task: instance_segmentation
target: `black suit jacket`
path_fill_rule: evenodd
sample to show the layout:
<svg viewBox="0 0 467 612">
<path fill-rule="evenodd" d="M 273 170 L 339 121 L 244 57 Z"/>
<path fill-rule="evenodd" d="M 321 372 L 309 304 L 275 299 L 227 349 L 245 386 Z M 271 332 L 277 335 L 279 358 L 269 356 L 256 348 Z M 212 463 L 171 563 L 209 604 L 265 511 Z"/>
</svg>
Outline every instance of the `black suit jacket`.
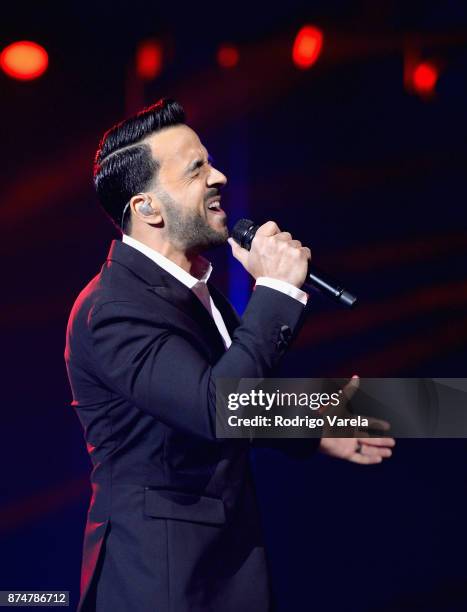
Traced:
<svg viewBox="0 0 467 612">
<path fill-rule="evenodd" d="M 91 477 L 92 491 L 84 539 L 79 610 L 158 612 L 236 611 L 262 612 L 270 609 L 268 574 L 248 456 L 249 440 L 217 440 L 215 432 L 215 390 L 217 377 L 264 377 L 270 375 L 286 350 L 289 339 L 303 317 L 303 306 L 293 298 L 264 286 L 255 288 L 241 322 L 226 298 L 209 283 L 209 289 L 234 342 L 226 352 L 215 323 L 193 292 L 140 252 L 118 240 L 113 242 L 107 259 L 100 272 L 79 295 L 73 307 L 68 324 L 65 357 L 73 395 L 73 403 L 84 429 L 87 446 L 93 465 Z M 306 441 L 310 452 L 314 442 Z"/>
</svg>

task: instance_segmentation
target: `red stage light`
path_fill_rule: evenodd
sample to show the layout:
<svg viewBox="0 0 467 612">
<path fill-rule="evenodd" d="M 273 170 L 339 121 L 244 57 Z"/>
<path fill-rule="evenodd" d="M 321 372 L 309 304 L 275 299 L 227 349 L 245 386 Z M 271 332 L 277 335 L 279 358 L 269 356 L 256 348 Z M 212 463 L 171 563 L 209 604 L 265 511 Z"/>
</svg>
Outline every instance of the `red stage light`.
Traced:
<svg viewBox="0 0 467 612">
<path fill-rule="evenodd" d="M 313 26 L 308 25 L 301 28 L 296 37 L 293 46 L 292 57 L 296 66 L 302 69 L 306 69 L 312 66 L 317 60 L 321 52 L 323 43 L 323 34 L 319 29 Z"/>
<path fill-rule="evenodd" d="M 19 41 L 11 44 L 4 49 L 0 55 L 0 66 L 7 75 L 18 80 L 31 80 L 39 77 L 45 72 L 48 66 L 48 55 L 45 49 L 36 43 L 29 41 Z"/>
<path fill-rule="evenodd" d="M 418 65 L 414 70 L 412 79 L 415 90 L 422 94 L 429 94 L 433 92 L 435 88 L 439 75 L 437 67 L 433 64 L 428 62 L 425 62 Z"/>
<path fill-rule="evenodd" d="M 136 58 L 136 71 L 138 76 L 143 80 L 149 81 L 155 78 L 162 71 L 162 49 L 160 43 L 155 40 L 151 39 L 140 43 L 137 49 Z"/>
<path fill-rule="evenodd" d="M 217 61 L 220 66 L 224 68 L 233 68 L 238 64 L 239 60 L 239 53 L 236 47 L 231 45 L 225 44 L 220 46 L 217 52 Z"/>
</svg>

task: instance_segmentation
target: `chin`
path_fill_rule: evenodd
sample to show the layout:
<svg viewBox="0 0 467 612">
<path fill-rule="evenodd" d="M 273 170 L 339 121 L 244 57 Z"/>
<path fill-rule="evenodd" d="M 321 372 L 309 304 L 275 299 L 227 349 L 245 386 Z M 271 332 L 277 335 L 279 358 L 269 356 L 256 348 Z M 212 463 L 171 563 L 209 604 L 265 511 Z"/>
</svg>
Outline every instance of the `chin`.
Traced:
<svg viewBox="0 0 467 612">
<path fill-rule="evenodd" d="M 229 234 L 225 217 L 224 219 L 220 220 L 220 222 L 215 224 L 209 224 L 209 225 L 211 232 L 215 232 L 215 233 L 226 237 L 226 240 Z"/>
<path fill-rule="evenodd" d="M 207 248 L 211 248 L 224 245 L 227 241 L 229 234 L 227 226 L 226 226 L 220 230 L 219 229 L 213 230 L 209 237 L 209 243 Z"/>
</svg>

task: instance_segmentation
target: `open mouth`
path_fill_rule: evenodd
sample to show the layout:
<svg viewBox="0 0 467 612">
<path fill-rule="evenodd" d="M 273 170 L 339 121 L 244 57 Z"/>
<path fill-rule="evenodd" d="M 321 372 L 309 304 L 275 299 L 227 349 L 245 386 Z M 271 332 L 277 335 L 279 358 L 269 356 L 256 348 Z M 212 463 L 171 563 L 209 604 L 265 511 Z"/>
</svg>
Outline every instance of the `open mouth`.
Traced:
<svg viewBox="0 0 467 612">
<path fill-rule="evenodd" d="M 225 213 L 222 209 L 220 205 L 220 198 L 219 200 L 215 200 L 210 202 L 207 206 L 208 210 L 213 213 L 216 214 L 221 214 L 225 215 Z"/>
</svg>

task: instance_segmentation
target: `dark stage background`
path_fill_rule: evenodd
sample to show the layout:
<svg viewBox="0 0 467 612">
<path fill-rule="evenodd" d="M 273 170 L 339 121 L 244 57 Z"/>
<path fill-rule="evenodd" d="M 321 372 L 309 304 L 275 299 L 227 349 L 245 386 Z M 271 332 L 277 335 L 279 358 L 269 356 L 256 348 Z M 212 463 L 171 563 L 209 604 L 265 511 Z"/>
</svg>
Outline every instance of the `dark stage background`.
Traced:
<svg viewBox="0 0 467 612">
<path fill-rule="evenodd" d="M 349 313 L 313 295 L 313 310 L 284 367 L 289 376 L 465 376 L 467 329 L 467 223 L 466 201 L 467 3 L 451 1 L 400 2 L 375 0 L 268 3 L 159 3 L 80 0 L 49 7 L 42 3 L 18 4 L 2 15 L 1 47 L 24 38 L 42 44 L 49 53 L 49 69 L 40 79 L 20 82 L 0 73 L 2 140 L 3 359 L 0 528 L 2 532 L 0 590 L 70 589 L 74 610 L 78 597 L 81 545 L 89 494 L 90 466 L 79 422 L 71 407 L 63 356 L 66 320 L 78 291 L 97 273 L 116 233 L 99 208 L 90 182 L 93 156 L 102 132 L 129 113 L 168 94 L 186 106 L 188 118 L 229 180 L 224 197 L 231 224 L 244 215 L 262 222 L 271 219 L 313 248 L 315 263 L 339 275 L 360 297 L 360 308 Z M 279 611 L 458 611 L 467 609 L 466 444 L 464 440 L 400 440 L 392 459 L 379 466 L 363 467 L 318 456 L 301 463 L 262 449 L 253 458 Z M 249 291 L 249 281 L 227 248 L 212 253 L 217 283 L 242 310 Z M 309 70 L 297 69 L 290 53 L 296 32 L 309 22 L 325 33 L 322 54 Z M 141 41 L 154 37 L 163 48 L 162 70 L 157 77 L 144 83 L 136 77 L 134 56 Z M 411 85 L 411 69 L 421 61 L 431 61 L 440 74 L 433 91 L 423 95 Z M 239 64 L 227 70 L 216 63 L 216 51 L 226 41 L 239 50 Z"/>
</svg>

